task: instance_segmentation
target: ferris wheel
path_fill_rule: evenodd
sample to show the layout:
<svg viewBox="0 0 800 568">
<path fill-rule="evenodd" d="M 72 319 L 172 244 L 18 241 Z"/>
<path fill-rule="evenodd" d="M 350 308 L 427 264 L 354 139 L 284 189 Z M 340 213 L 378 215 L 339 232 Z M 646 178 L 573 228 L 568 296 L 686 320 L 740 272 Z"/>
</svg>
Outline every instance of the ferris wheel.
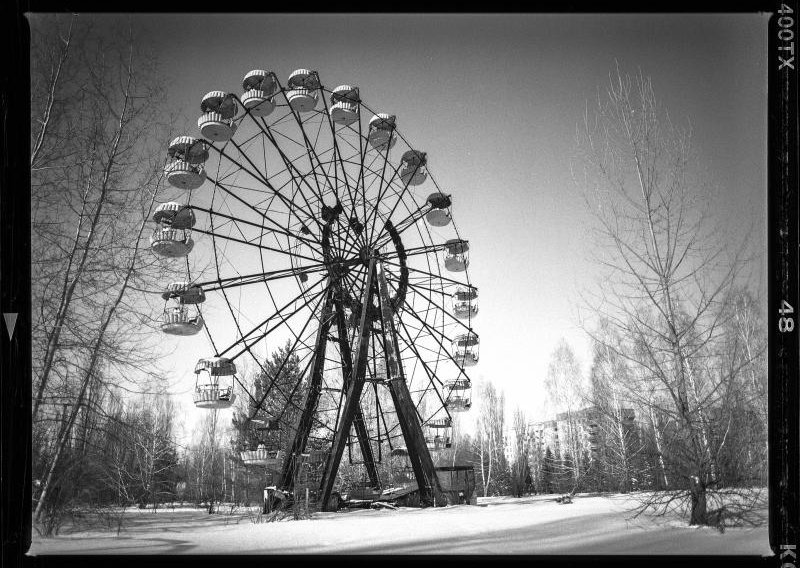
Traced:
<svg viewBox="0 0 800 568">
<path fill-rule="evenodd" d="M 479 338 L 472 325 L 478 311 L 478 290 L 469 280 L 469 243 L 459 235 L 451 210 L 453 196 L 439 186 L 428 168 L 428 155 L 400 135 L 397 117 L 368 108 L 355 85 L 325 86 L 316 70 L 298 69 L 282 84 L 273 71 L 253 70 L 244 75 L 241 92 L 211 91 L 200 101 L 199 136 L 178 136 L 168 146 L 165 176 L 176 196 L 155 210 L 151 250 L 181 265 L 186 277 L 165 286 L 163 332 L 175 335 L 207 333 L 213 353 L 197 361 L 194 401 L 198 408 L 229 409 L 239 395 L 249 400 L 253 419 L 279 425 L 291 407 L 296 416 L 286 448 L 269 448 L 263 443 L 242 453 L 245 462 L 269 465 L 279 472 L 280 487 L 291 492 L 297 469 L 310 447 L 323 454 L 319 488 L 322 504 L 328 503 L 344 451 L 357 455 L 374 488 L 382 484 L 376 464 L 399 447 L 407 450 L 423 503 L 440 493 L 430 453 L 450 446 L 452 416 L 471 407 L 471 381 L 466 370 L 479 362 Z M 265 373 L 264 356 L 256 353 L 267 342 L 286 345 L 301 369 L 292 385 L 273 380 L 260 392 L 252 392 L 237 374 L 237 360 L 248 358 Z M 264 406 L 275 397 L 284 404 Z"/>
</svg>

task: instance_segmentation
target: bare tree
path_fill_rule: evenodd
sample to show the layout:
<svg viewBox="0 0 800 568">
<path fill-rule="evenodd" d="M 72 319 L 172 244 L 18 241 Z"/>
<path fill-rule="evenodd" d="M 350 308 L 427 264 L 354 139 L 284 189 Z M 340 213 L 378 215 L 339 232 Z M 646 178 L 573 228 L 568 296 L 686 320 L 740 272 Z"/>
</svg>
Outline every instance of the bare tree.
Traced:
<svg viewBox="0 0 800 568">
<path fill-rule="evenodd" d="M 557 421 L 559 446 L 556 457 L 561 459 L 558 468 L 565 482 L 575 488 L 585 466 L 581 411 L 585 405 L 584 393 L 587 389 L 584 383 L 579 363 L 574 351 L 563 338 L 552 353 L 545 384 L 550 409 Z"/>
<path fill-rule="evenodd" d="M 133 466 L 128 474 L 136 486 L 140 508 L 149 502 L 155 511 L 162 493 L 166 493 L 164 483 L 168 478 L 167 474 L 175 468 L 177 462 L 172 419 L 174 408 L 170 399 L 158 396 L 148 396 L 131 409 L 129 422 L 130 426 L 128 440 Z"/>
<path fill-rule="evenodd" d="M 654 430 L 656 456 L 652 463 L 648 463 L 646 440 L 640 433 L 640 425 L 650 406 L 635 405 L 626 394 L 624 385 L 631 385 L 632 373 L 627 361 L 619 356 L 608 345 L 612 343 L 618 344 L 617 338 L 612 337 L 607 325 L 601 322 L 596 333 L 605 335 L 605 342 L 594 344 L 594 358 L 590 375 L 591 388 L 587 400 L 595 415 L 592 425 L 591 440 L 592 459 L 597 462 L 593 472 L 593 481 L 600 490 L 612 489 L 623 492 L 650 485 L 645 481 L 653 477 L 653 469 L 659 469 L 655 477 L 663 477 L 663 456 L 657 453 L 660 446 L 660 434 Z"/>
<path fill-rule="evenodd" d="M 480 409 L 475 436 L 472 441 L 474 459 L 478 467 L 478 473 L 485 497 L 490 494 L 504 494 L 508 488 L 509 472 L 505 455 L 505 398 L 503 393 L 498 391 L 491 381 L 487 380 L 481 383 L 479 390 Z"/>
<path fill-rule="evenodd" d="M 660 453 L 675 491 L 664 500 L 659 497 L 648 504 L 662 511 L 681 500 L 688 505 L 690 524 L 714 524 L 708 505 L 709 493 L 724 484 L 718 462 L 720 419 L 723 414 L 717 410 L 728 403 L 726 386 L 743 367 L 720 367 L 725 349 L 723 327 L 732 314 L 726 309 L 746 261 L 740 249 L 734 250 L 713 220 L 708 188 L 699 174 L 691 142 L 691 130 L 674 125 L 656 97 L 650 79 L 640 74 L 632 79 L 618 70 L 590 113 L 588 109 L 578 133 L 580 167 L 575 172 L 576 181 L 584 188 L 588 207 L 596 219 L 593 242 L 600 244 L 594 255 L 604 275 L 586 301 L 592 313 L 606 321 L 612 333 L 598 333 L 586 327 L 596 342 L 611 351 L 631 368 L 631 380 L 622 383 L 627 397 L 647 409 L 662 445 Z"/>
<path fill-rule="evenodd" d="M 161 96 L 151 57 L 140 54 L 130 30 L 99 30 L 75 17 L 36 17 L 32 22 L 32 129 L 31 152 L 32 203 L 33 362 L 34 378 L 33 420 L 40 447 L 35 449 L 34 476 L 39 480 L 35 519 L 39 517 L 58 480 L 58 472 L 68 444 L 75 438 L 85 439 L 83 431 L 92 424 L 92 413 L 103 409 L 92 403 L 119 386 L 144 390 L 151 379 L 161 378 L 155 363 L 158 355 L 157 340 L 146 338 L 150 301 L 139 290 L 155 288 L 157 262 L 146 248 L 145 229 L 155 201 L 163 164 L 161 145 L 167 131 L 155 112 Z"/>
<path fill-rule="evenodd" d="M 531 471 L 530 466 L 530 437 L 524 412 L 518 407 L 514 410 L 512 431 L 514 435 L 513 446 L 514 451 L 513 460 L 510 466 L 510 476 L 512 493 L 517 497 L 521 497 L 526 490 L 530 490 Z"/>
</svg>

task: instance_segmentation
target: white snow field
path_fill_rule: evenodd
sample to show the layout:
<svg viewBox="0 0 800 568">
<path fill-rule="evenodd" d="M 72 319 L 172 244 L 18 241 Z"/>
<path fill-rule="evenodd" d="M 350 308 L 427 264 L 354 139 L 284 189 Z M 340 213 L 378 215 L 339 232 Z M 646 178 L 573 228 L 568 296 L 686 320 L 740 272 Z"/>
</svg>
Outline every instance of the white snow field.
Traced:
<svg viewBox="0 0 800 568">
<path fill-rule="evenodd" d="M 307 520 L 254 524 L 252 515 L 240 508 L 229 515 L 224 506 L 219 514 L 209 515 L 203 510 L 185 508 L 150 511 L 130 510 L 119 537 L 114 529 L 58 535 L 52 538 L 35 537 L 29 554 L 288 554 L 297 553 L 330 554 L 592 554 L 770 555 L 766 520 L 761 526 L 728 528 L 724 533 L 708 527 L 696 528 L 676 519 L 645 517 L 631 519 L 636 502 L 628 496 L 576 496 L 572 504 L 557 504 L 553 496 L 479 498 L 478 506 L 465 505 L 426 509 L 402 508 L 395 510 L 354 510 L 315 514 Z"/>
</svg>

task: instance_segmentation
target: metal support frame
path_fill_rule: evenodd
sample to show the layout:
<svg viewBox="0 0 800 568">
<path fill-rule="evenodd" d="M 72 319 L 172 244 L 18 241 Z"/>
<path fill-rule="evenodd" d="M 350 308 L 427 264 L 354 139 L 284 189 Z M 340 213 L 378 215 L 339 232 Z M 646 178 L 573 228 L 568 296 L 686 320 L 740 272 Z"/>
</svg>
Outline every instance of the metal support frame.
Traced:
<svg viewBox="0 0 800 568">
<path fill-rule="evenodd" d="M 279 488 L 284 491 L 292 491 L 301 465 L 301 456 L 305 450 L 313 423 L 313 416 L 316 411 L 321 391 L 326 349 L 330 328 L 335 317 L 337 325 L 339 346 L 342 358 L 344 385 L 346 390 L 352 370 L 352 357 L 347 336 L 343 307 L 340 301 L 332 299 L 336 292 L 330 289 L 323 305 L 320 323 L 317 333 L 314 358 L 310 375 L 310 384 L 303 411 L 298 419 L 293 441 L 287 452 L 287 457 L 282 466 Z M 381 485 L 363 416 L 363 412 L 359 405 L 354 416 L 354 425 L 362 454 L 372 485 L 378 489 Z"/>
<path fill-rule="evenodd" d="M 373 299 L 377 299 L 381 309 L 381 323 L 387 371 L 387 382 L 417 483 L 422 505 L 447 505 L 447 499 L 441 488 L 430 453 L 428 449 L 412 398 L 407 386 L 399 354 L 399 345 L 393 319 L 393 311 L 382 264 L 374 256 L 370 259 L 363 296 L 354 366 L 348 364 L 349 348 L 342 348 L 343 370 L 345 378 L 346 399 L 320 485 L 320 495 L 323 511 L 335 511 L 339 503 L 331 502 L 333 487 L 351 427 L 362 428 L 366 431 L 360 409 L 360 399 L 365 381 L 368 347 L 372 325 L 369 306 L 373 305 Z M 336 314 L 340 340 L 346 336 L 343 308 L 336 302 Z M 366 453 L 361 448 L 365 458 L 372 479 L 374 464 L 371 449 Z M 373 484 L 379 483 L 376 469 Z"/>
<path fill-rule="evenodd" d="M 360 405 L 356 408 L 354 419 L 354 426 L 365 466 L 372 486 L 377 489 L 381 488 L 381 483 L 369 438 L 362 409 Z M 343 389 L 348 389 L 353 368 L 352 355 L 348 338 L 344 310 L 342 302 L 336 299 L 335 305 L 339 346 L 342 361 Z"/>
<path fill-rule="evenodd" d="M 292 491 L 301 462 L 301 455 L 305 449 L 313 422 L 313 416 L 316 410 L 320 394 L 324 367 L 328 333 L 332 322 L 332 290 L 329 288 L 323 307 L 316 339 L 314 357 L 311 372 L 311 377 L 303 411 L 299 417 L 294 437 L 281 469 L 281 475 L 278 486 L 285 491 Z"/>
<path fill-rule="evenodd" d="M 373 296 L 375 266 L 376 262 L 374 257 L 370 259 L 362 301 L 363 308 L 361 313 L 358 338 L 356 346 L 356 356 L 351 375 L 352 379 L 347 386 L 345 404 L 334 438 L 320 485 L 320 498 L 323 510 L 327 511 L 336 510 L 338 503 L 331 503 L 332 491 L 342 456 L 356 412 L 360 407 L 360 398 L 363 390 L 367 360 L 367 350 L 369 342 L 369 333 L 371 326 L 368 307 Z"/>
<path fill-rule="evenodd" d="M 387 284 L 382 265 L 378 262 L 376 271 L 381 309 L 382 324 L 387 373 L 387 382 L 418 486 L 421 504 L 443 506 L 447 504 L 446 498 L 442 490 L 417 414 L 416 409 L 407 386 L 402 365 Z"/>
</svg>

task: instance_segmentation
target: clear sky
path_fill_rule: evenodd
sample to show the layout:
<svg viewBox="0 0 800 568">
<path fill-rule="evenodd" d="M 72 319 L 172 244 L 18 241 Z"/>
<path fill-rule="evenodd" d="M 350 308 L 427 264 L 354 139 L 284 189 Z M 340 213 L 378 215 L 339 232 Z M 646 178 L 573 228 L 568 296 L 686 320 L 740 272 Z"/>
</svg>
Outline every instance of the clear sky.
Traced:
<svg viewBox="0 0 800 568">
<path fill-rule="evenodd" d="M 580 290 L 591 283 L 594 269 L 587 259 L 587 218 L 579 190 L 569 176 L 577 122 L 618 62 L 622 71 L 650 75 L 655 91 L 676 122 L 692 121 L 696 148 L 711 181 L 719 188 L 718 213 L 737 227 L 754 225 L 758 251 L 764 248 L 766 177 L 766 15 L 712 15 L 174 15 L 132 16 L 132 23 L 159 54 L 170 108 L 184 115 L 189 133 L 195 135 L 200 98 L 210 90 L 240 91 L 242 75 L 254 68 L 272 69 L 284 82 L 294 68 L 317 69 L 325 85 L 355 84 L 369 107 L 397 115 L 399 131 L 415 146 L 428 152 L 429 167 L 439 184 L 453 195 L 453 212 L 460 232 L 471 244 L 470 280 L 480 288 L 480 313 L 474 325 L 481 338 L 481 361 L 470 375 L 490 379 L 505 392 L 511 407 L 518 404 L 533 418 L 541 417 L 544 379 L 551 351 L 562 336 L 575 348 L 586 373 L 590 364 L 589 343 L 576 324 Z M 207 353 L 176 359 L 175 373 L 185 375 L 187 413 L 194 412 L 189 401 L 193 361 Z M 207 349 L 202 338 L 182 340 L 182 351 Z"/>
</svg>

